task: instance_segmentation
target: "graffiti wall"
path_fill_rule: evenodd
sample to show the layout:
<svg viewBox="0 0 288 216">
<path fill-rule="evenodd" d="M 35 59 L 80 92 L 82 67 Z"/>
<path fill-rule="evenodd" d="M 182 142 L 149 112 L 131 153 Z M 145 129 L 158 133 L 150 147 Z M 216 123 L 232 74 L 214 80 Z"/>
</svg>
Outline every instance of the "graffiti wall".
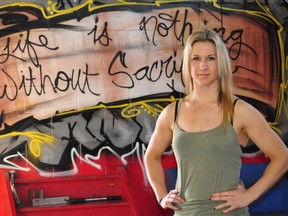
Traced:
<svg viewBox="0 0 288 216">
<path fill-rule="evenodd" d="M 44 177 L 77 175 L 81 170 L 79 164 L 87 164 L 90 169 L 102 172 L 108 157 L 117 164 L 127 166 L 134 163 L 139 164 L 138 174 L 146 185 L 142 159 L 159 114 L 167 104 L 183 97 L 184 88 L 181 73 L 182 53 L 185 41 L 193 31 L 204 28 L 212 28 L 221 35 L 227 46 L 233 65 L 234 93 L 260 110 L 271 126 L 284 141 L 288 142 L 287 88 L 288 56 L 287 32 L 288 28 L 288 2 L 284 0 L 266 1 L 262 0 L 246 1 L 219 1 L 215 0 L 203 1 L 161 1 L 119 1 L 65 0 L 19 1 L 3 0 L 0 4 L 0 107 L 1 111 L 0 126 L 0 168 L 4 170 L 14 170 L 28 174 L 33 171 Z M 252 144 L 244 150 L 247 157 L 258 152 L 257 148 Z"/>
</svg>

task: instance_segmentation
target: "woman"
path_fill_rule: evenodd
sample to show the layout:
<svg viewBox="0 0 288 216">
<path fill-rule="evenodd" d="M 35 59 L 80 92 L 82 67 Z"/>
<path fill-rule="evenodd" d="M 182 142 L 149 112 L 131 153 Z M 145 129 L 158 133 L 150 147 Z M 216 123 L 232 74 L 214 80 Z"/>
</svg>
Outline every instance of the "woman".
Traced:
<svg viewBox="0 0 288 216">
<path fill-rule="evenodd" d="M 288 152 L 287 148 L 280 138 L 269 126 L 261 114 L 249 104 L 239 99 L 232 94 L 232 75 L 229 55 L 225 46 L 218 34 L 211 30 L 201 30 L 191 35 L 188 39 L 184 49 L 183 64 L 183 74 L 186 90 L 186 97 L 177 102 L 171 103 L 161 112 L 144 158 L 148 179 L 161 206 L 175 211 L 175 215 L 203 216 L 220 215 L 224 214 L 229 215 L 245 216 L 249 215 L 247 206 L 258 198 L 274 185 L 288 169 Z M 250 138 L 259 148 L 265 154 L 271 159 L 262 177 L 253 185 L 246 190 L 240 180 L 241 158 L 241 146 L 245 147 Z M 162 155 L 171 144 L 177 161 L 177 173 L 176 188 L 168 192 L 166 188 L 161 160 Z"/>
</svg>

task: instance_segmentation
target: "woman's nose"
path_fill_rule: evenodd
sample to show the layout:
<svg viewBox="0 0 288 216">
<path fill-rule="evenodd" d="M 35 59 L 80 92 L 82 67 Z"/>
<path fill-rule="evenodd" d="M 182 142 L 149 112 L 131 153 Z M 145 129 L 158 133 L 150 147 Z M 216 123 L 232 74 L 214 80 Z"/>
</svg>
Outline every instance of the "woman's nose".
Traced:
<svg viewBox="0 0 288 216">
<path fill-rule="evenodd" d="M 205 61 L 201 61 L 199 67 L 199 69 L 207 69 L 207 62 Z"/>
</svg>

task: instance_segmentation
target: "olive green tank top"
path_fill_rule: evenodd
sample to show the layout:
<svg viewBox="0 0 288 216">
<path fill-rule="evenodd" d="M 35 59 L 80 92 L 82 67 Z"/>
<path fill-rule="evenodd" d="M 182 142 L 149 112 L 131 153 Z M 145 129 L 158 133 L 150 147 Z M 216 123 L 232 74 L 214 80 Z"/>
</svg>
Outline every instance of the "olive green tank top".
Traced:
<svg viewBox="0 0 288 216">
<path fill-rule="evenodd" d="M 226 130 L 222 129 L 221 126 L 202 132 L 186 132 L 177 126 L 177 113 L 176 111 L 172 145 L 177 163 L 177 173 L 176 188 L 180 188 L 180 195 L 185 199 L 185 203 L 179 205 L 180 211 L 175 212 L 174 216 L 206 216 L 223 215 L 220 211 L 214 210 L 214 206 L 219 205 L 219 202 L 211 201 L 210 198 L 212 193 L 226 191 L 236 189 L 240 181 L 241 158 L 242 154 L 241 148 L 236 134 L 231 123 L 227 121 Z M 241 208 L 224 215 L 235 216 L 249 216 L 248 208 Z M 178 110 L 178 102 L 175 109 Z"/>
</svg>

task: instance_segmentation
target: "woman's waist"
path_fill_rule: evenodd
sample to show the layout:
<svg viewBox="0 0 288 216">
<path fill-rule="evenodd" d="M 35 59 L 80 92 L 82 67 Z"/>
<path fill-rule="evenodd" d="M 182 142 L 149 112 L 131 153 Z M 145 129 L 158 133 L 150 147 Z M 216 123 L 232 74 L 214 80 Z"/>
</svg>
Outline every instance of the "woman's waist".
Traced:
<svg viewBox="0 0 288 216">
<path fill-rule="evenodd" d="M 235 178 L 231 179 L 219 179 L 215 180 L 205 179 L 194 179 L 190 181 L 182 181 L 179 179 L 177 179 L 176 184 L 176 188 L 180 188 L 180 195 L 187 200 L 194 201 L 205 201 L 209 200 L 212 194 L 218 192 L 224 192 L 232 190 L 235 190 L 240 182 L 239 178 Z"/>
<path fill-rule="evenodd" d="M 202 216 L 212 215 L 214 216 L 219 215 L 223 215 L 222 210 L 215 210 L 214 207 L 224 202 L 222 201 L 212 201 L 208 199 L 209 200 L 187 200 L 183 203 L 177 206 L 180 208 L 179 215 L 200 216 L 204 215 Z M 226 214 L 230 216 L 249 215 L 247 207 L 243 208 L 237 209 L 228 214 Z"/>
</svg>

